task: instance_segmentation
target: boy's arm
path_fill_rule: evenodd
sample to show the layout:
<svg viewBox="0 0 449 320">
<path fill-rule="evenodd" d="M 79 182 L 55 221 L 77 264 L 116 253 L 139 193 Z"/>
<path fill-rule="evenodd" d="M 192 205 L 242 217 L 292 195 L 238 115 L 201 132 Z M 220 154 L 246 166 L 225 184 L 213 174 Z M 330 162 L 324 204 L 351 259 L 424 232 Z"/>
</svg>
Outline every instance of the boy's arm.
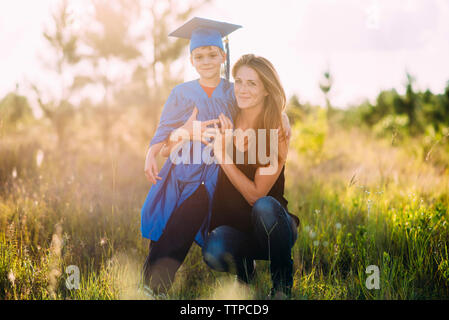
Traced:
<svg viewBox="0 0 449 320">
<path fill-rule="evenodd" d="M 181 138 L 177 141 L 172 141 L 170 138 L 166 140 L 166 141 L 161 149 L 161 155 L 168 158 L 172 150 L 178 147 L 183 141 Z"/>
<path fill-rule="evenodd" d="M 144 171 L 148 180 L 154 184 L 161 179 L 158 175 L 159 171 L 156 159 L 157 154 L 160 152 L 171 132 L 178 127 L 182 125 L 182 113 L 186 111 L 179 107 L 180 104 L 178 91 L 175 87 L 171 92 L 163 108 L 159 122 L 155 132 L 150 142 L 149 148 L 146 155 Z"/>
<path fill-rule="evenodd" d="M 150 146 L 147 152 L 144 171 L 147 178 L 151 183 L 156 184 L 158 180 L 163 180 L 159 175 L 158 177 L 159 171 L 158 166 L 156 158 L 159 153 L 160 152 L 163 157 L 168 157 L 170 153 L 172 148 L 176 146 L 176 143 L 171 141 L 168 138 L 166 141 L 154 144 Z"/>
<path fill-rule="evenodd" d="M 187 118 L 187 113 L 191 110 L 190 106 L 184 105 L 184 102 L 182 98 L 182 89 L 175 87 L 171 92 L 163 108 L 159 121 L 158 125 L 154 134 L 150 142 L 150 146 L 159 143 L 164 143 L 167 139 L 172 131 L 179 127 L 183 125 Z M 161 150 L 158 148 L 158 152 Z"/>
<path fill-rule="evenodd" d="M 150 146 L 147 152 L 145 163 L 144 171 L 147 178 L 151 183 L 156 184 L 157 180 L 161 180 L 162 178 L 158 176 L 159 171 L 156 159 L 157 154 L 158 154 L 164 145 L 164 142 L 159 142 L 161 143 L 156 143 Z"/>
<path fill-rule="evenodd" d="M 201 135 L 197 137 L 194 133 L 193 124 L 197 117 L 198 109 L 195 107 L 191 115 L 186 122 L 182 126 L 171 132 L 163 147 L 161 153 L 165 157 L 169 157 L 170 153 L 187 139 L 200 141 L 205 144 L 209 143 L 208 141 L 204 140 L 203 133 L 207 126 L 214 124 L 219 123 L 219 119 L 215 119 L 204 121 L 200 121 L 201 125 Z"/>
</svg>

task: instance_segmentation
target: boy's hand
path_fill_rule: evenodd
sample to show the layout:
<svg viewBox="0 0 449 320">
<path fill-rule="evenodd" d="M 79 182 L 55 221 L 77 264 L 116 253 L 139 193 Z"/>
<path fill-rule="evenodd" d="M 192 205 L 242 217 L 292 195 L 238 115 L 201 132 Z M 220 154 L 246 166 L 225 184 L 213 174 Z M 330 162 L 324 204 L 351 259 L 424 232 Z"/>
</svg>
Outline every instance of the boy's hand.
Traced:
<svg viewBox="0 0 449 320">
<path fill-rule="evenodd" d="M 163 157 L 168 158 L 170 154 L 171 149 L 169 144 L 166 143 L 162 148 L 160 153 Z"/>
<path fill-rule="evenodd" d="M 187 131 L 189 134 L 190 139 L 195 139 L 193 129 L 193 121 L 197 121 L 197 117 L 198 111 L 197 107 L 194 107 L 192 114 L 183 126 L 179 127 Z M 212 119 L 214 120 L 201 121 L 201 130 L 200 141 L 204 143 L 204 144 L 208 144 L 208 141 L 207 141 L 202 138 L 203 134 L 203 133 L 207 128 L 207 126 L 220 123 L 220 119 Z"/>
<path fill-rule="evenodd" d="M 147 154 L 145 162 L 145 166 L 144 171 L 148 181 L 149 181 L 154 184 L 158 183 L 157 182 L 156 180 L 162 180 L 162 178 L 158 176 L 159 171 L 156 159 L 156 156 L 153 149 L 150 148 Z M 159 145 L 158 148 L 160 150 Z"/>
</svg>

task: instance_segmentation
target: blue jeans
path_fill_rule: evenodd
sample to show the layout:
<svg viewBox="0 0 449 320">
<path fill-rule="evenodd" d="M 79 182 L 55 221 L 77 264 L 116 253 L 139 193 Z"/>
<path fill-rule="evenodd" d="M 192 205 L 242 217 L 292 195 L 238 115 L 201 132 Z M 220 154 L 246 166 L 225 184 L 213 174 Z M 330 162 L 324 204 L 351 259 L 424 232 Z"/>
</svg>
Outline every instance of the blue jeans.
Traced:
<svg viewBox="0 0 449 320">
<path fill-rule="evenodd" d="M 225 272 L 235 271 L 240 280 L 247 283 L 251 280 L 254 270 L 254 260 L 269 260 L 273 288 L 277 290 L 290 290 L 293 282 L 293 262 L 291 258 L 291 250 L 297 238 L 296 224 L 279 202 L 271 196 L 266 196 L 257 200 L 252 208 L 251 214 L 252 232 L 246 233 L 226 225 L 220 226 L 211 231 L 202 249 L 204 262 L 214 270 Z"/>
</svg>

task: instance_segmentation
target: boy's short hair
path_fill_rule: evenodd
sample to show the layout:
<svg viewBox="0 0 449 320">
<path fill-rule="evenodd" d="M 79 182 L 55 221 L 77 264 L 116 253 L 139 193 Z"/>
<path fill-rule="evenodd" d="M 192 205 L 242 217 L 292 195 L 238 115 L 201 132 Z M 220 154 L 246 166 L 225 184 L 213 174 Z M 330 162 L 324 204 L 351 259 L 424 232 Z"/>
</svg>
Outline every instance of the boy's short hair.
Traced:
<svg viewBox="0 0 449 320">
<path fill-rule="evenodd" d="M 212 46 L 208 46 L 200 47 L 201 48 L 217 48 L 223 57 L 224 55 L 225 57 L 225 53 L 223 49 L 219 47 L 215 46 L 210 45 Z"/>
</svg>

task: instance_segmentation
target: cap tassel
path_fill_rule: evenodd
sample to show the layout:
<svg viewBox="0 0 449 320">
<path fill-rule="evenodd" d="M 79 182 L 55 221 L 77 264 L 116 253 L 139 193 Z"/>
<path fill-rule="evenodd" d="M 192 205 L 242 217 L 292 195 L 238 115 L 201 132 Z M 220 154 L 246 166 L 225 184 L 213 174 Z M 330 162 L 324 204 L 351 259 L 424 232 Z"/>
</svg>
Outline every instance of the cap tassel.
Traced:
<svg viewBox="0 0 449 320">
<path fill-rule="evenodd" d="M 229 42 L 228 37 L 225 37 L 224 41 L 225 43 L 226 57 L 225 74 L 226 80 L 228 80 L 229 82 L 230 76 L 230 57 Z"/>
</svg>

